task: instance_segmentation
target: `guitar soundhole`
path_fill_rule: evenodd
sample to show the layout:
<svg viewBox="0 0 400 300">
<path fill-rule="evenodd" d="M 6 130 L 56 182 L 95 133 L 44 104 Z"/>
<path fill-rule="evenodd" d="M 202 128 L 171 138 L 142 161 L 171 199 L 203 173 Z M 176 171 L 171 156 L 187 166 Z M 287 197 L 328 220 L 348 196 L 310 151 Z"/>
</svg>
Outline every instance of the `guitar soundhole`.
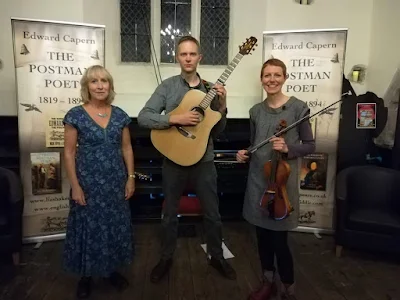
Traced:
<svg viewBox="0 0 400 300">
<path fill-rule="evenodd" d="M 204 118 L 204 116 L 205 114 L 203 109 L 199 107 L 195 107 L 190 111 L 195 111 L 199 113 L 200 115 L 200 122 L 202 122 Z"/>
</svg>

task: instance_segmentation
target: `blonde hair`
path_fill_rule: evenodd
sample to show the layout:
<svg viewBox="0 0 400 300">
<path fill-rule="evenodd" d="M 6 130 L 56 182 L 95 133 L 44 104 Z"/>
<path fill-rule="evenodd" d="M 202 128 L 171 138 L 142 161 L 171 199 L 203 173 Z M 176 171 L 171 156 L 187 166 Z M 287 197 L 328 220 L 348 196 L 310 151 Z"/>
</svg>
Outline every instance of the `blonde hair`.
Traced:
<svg viewBox="0 0 400 300">
<path fill-rule="evenodd" d="M 90 94 L 88 86 L 89 82 L 99 73 L 102 73 L 103 76 L 104 74 L 106 79 L 109 83 L 109 94 L 106 100 L 106 104 L 110 104 L 114 101 L 115 95 L 113 80 L 112 76 L 111 75 L 103 66 L 99 65 L 93 65 L 86 69 L 80 81 L 81 89 L 80 91 L 82 99 L 82 103 L 85 104 L 89 103 L 91 99 L 90 98 Z"/>
</svg>

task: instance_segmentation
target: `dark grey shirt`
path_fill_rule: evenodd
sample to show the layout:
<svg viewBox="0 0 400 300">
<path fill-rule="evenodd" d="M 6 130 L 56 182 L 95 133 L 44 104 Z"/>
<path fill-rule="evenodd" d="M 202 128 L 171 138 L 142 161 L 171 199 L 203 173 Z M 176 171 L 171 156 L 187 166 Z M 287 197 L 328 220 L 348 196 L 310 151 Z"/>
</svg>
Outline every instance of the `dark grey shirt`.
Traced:
<svg viewBox="0 0 400 300">
<path fill-rule="evenodd" d="M 159 85 L 138 115 L 138 124 L 143 127 L 151 129 L 164 129 L 170 127 L 168 113 L 175 109 L 180 103 L 186 93 L 191 89 L 198 89 L 207 94 L 207 90 L 200 77 L 200 85 L 191 88 L 181 75 L 176 75 L 165 80 Z M 205 154 L 201 160 L 201 162 L 213 160 L 214 158 L 214 153 L 213 138 L 223 131 L 226 125 L 226 115 L 224 112 L 221 119 L 214 127 L 211 132 L 211 133 Z M 216 111 L 219 109 L 219 103 L 217 95 L 210 104 L 210 108 Z M 208 82 L 210 89 L 214 83 Z M 164 110 L 166 114 L 161 114 Z"/>
</svg>

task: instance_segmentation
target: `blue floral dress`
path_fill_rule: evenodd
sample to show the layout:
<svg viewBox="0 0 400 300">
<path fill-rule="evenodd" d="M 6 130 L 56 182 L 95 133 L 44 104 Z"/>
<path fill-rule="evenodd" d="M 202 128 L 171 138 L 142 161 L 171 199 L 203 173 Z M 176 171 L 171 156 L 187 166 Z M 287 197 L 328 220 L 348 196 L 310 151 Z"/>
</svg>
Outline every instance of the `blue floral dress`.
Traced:
<svg viewBox="0 0 400 300">
<path fill-rule="evenodd" d="M 79 183 L 83 190 L 87 206 L 81 206 L 71 199 L 64 251 L 64 265 L 66 270 L 84 276 L 107 276 L 121 266 L 131 262 L 133 253 L 133 239 L 131 225 L 129 202 L 125 200 L 125 186 L 127 178 L 127 173 L 122 153 L 122 129 L 129 124 L 131 120 L 123 110 L 115 106 L 111 107 L 110 119 L 106 128 L 101 127 L 90 116 L 82 106 L 75 106 L 65 115 L 64 124 L 68 124 L 76 128 L 78 133 L 78 144 L 76 156 L 76 171 Z"/>
</svg>

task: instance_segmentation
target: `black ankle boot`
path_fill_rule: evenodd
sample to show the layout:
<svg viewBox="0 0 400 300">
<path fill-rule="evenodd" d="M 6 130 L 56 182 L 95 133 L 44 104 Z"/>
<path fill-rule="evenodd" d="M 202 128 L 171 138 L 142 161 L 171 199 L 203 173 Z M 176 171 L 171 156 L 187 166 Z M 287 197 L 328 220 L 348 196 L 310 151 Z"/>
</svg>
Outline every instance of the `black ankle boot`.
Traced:
<svg viewBox="0 0 400 300">
<path fill-rule="evenodd" d="M 76 294 L 79 299 L 84 299 L 89 297 L 91 293 L 91 277 L 82 277 L 78 283 L 77 290 Z"/>
<path fill-rule="evenodd" d="M 118 290 L 121 291 L 125 289 L 129 286 L 129 284 L 126 278 L 119 273 L 117 272 L 112 272 L 108 278 L 109 282 Z"/>
</svg>

